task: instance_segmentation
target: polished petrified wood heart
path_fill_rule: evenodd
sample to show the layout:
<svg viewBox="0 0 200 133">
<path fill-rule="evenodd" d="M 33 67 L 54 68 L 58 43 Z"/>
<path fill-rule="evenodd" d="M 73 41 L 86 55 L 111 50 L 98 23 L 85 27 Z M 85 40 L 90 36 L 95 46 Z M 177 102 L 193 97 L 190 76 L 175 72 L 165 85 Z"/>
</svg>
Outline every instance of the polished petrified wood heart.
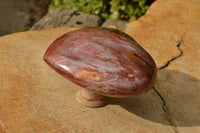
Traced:
<svg viewBox="0 0 200 133">
<path fill-rule="evenodd" d="M 85 88 L 94 93 L 112 97 L 126 97 L 140 94 L 152 88 L 155 82 L 156 74 L 157 72 L 155 63 L 151 56 L 140 46 L 130 37 L 126 34 L 120 31 L 114 29 L 106 28 L 87 28 L 78 30 L 67 33 L 53 42 L 47 50 L 44 56 L 44 60 L 56 71 L 71 81 Z"/>
</svg>

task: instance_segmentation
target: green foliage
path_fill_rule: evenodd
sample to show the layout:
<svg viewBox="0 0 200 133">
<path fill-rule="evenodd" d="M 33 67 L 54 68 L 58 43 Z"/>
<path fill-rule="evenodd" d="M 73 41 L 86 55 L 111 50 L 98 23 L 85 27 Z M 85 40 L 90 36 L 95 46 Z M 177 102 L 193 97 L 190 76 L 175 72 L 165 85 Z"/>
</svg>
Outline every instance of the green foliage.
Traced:
<svg viewBox="0 0 200 133">
<path fill-rule="evenodd" d="M 104 20 L 108 18 L 115 19 L 119 19 L 128 21 L 132 21 L 135 20 L 141 16 L 146 12 L 149 7 L 150 6 L 146 3 L 148 2 L 152 3 L 153 1 L 154 0 L 148 1 L 150 0 L 52 0 L 50 5 L 49 6 L 49 11 L 55 8 L 59 8 L 58 7 L 66 9 L 71 9 L 75 11 L 80 11 L 85 12 L 91 14 L 97 15 L 104 19 Z"/>
</svg>

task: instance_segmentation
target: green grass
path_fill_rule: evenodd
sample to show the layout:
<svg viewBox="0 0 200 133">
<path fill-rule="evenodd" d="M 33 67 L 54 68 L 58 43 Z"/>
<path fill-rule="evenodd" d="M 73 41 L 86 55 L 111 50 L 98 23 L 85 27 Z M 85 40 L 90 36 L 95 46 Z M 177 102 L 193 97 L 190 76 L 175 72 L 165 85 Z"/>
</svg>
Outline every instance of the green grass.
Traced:
<svg viewBox="0 0 200 133">
<path fill-rule="evenodd" d="M 50 11 L 54 9 L 54 8 L 58 8 L 71 9 L 75 11 L 80 11 L 85 12 L 91 14 L 100 16 L 103 20 L 105 20 L 109 18 L 119 20 L 132 21 L 137 19 L 140 17 L 148 10 L 149 6 L 154 0 L 52 0 L 50 5 L 49 6 L 48 10 Z"/>
</svg>

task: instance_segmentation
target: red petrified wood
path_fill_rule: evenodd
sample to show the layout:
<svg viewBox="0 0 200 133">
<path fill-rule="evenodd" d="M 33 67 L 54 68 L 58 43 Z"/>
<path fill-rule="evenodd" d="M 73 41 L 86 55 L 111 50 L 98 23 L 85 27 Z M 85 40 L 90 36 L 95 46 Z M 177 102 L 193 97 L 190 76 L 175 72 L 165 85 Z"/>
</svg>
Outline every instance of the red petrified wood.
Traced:
<svg viewBox="0 0 200 133">
<path fill-rule="evenodd" d="M 151 56 L 140 46 L 130 37 L 126 34 L 117 30 L 105 28 L 88 28 L 84 29 L 73 31 L 66 34 L 54 41 L 47 50 L 44 56 L 44 60 L 56 71 L 65 77 L 69 80 L 85 88 L 77 94 L 77 100 L 81 103 L 87 106 L 92 107 L 99 107 L 105 105 L 106 101 L 104 100 L 104 96 L 117 97 L 127 97 L 137 95 L 142 93 L 152 88 L 155 82 L 156 74 L 157 72 L 155 63 Z"/>
</svg>

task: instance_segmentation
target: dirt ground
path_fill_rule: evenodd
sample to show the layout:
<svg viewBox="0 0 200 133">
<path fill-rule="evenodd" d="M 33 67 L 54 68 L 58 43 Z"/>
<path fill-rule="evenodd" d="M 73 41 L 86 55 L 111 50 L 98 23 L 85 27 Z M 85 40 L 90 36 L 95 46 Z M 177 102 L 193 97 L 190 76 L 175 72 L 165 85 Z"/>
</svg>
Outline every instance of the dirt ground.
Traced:
<svg viewBox="0 0 200 133">
<path fill-rule="evenodd" d="M 50 0 L 0 0 L 0 36 L 21 31 L 27 30 L 36 22 L 44 16 L 47 12 L 47 8 L 50 2 Z"/>
</svg>

